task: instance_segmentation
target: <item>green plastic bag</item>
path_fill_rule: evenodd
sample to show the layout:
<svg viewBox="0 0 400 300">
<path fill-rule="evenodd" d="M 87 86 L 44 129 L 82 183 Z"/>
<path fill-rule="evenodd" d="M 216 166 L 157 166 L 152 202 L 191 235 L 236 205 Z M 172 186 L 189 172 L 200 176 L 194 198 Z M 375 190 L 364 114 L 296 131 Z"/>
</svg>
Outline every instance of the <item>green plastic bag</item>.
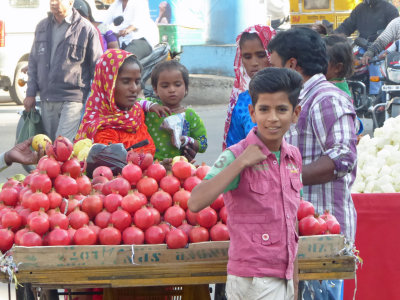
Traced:
<svg viewBox="0 0 400 300">
<path fill-rule="evenodd" d="M 44 129 L 41 116 L 39 112 L 39 111 L 33 109 L 29 112 L 28 112 L 24 110 L 22 115 L 21 118 L 23 118 L 24 122 L 22 127 L 20 131 L 17 135 L 16 143 L 20 143 L 36 135 L 37 134 L 41 134 L 45 132 Z"/>
</svg>

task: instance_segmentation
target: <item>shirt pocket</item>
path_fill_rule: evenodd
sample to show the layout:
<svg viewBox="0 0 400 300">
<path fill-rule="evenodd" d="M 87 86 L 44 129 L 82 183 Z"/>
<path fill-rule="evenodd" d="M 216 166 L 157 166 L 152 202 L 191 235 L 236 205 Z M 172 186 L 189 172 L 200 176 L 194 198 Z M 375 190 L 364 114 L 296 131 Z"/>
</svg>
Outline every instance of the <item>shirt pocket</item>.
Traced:
<svg viewBox="0 0 400 300">
<path fill-rule="evenodd" d="M 249 183 L 250 190 L 255 193 L 262 195 L 265 195 L 271 187 L 271 184 L 273 184 L 273 182 L 265 181 L 260 181 L 256 180 Z"/>
<path fill-rule="evenodd" d="M 301 190 L 303 185 L 298 176 L 294 176 L 296 177 L 290 177 L 290 181 L 292 189 L 296 192 L 296 196 L 300 197 L 300 190 Z"/>
</svg>

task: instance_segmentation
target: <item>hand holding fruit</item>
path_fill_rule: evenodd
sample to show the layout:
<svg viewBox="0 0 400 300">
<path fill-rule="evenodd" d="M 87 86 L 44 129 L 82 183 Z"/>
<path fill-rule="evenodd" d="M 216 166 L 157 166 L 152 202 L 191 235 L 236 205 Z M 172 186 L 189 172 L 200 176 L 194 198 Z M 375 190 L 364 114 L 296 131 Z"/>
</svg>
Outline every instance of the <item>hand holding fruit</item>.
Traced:
<svg viewBox="0 0 400 300">
<path fill-rule="evenodd" d="M 16 145 L 11 149 L 5 153 L 4 158 L 7 165 L 11 165 L 14 161 L 15 162 L 27 165 L 32 164 L 36 164 L 40 158 L 44 155 L 44 150 L 42 145 L 38 144 L 38 151 L 33 151 L 30 147 L 32 143 L 33 138 L 28 139 L 23 142 Z"/>
</svg>

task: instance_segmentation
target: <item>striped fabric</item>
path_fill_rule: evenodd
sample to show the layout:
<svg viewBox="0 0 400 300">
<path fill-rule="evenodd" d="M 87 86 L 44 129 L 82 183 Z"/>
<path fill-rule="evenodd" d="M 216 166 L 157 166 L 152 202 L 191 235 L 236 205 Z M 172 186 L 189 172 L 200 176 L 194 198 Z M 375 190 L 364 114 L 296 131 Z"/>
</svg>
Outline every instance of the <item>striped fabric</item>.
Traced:
<svg viewBox="0 0 400 300">
<path fill-rule="evenodd" d="M 386 48 L 388 44 L 397 40 L 400 39 L 400 17 L 397 17 L 390 22 L 386 28 L 379 36 L 369 48 L 365 54 L 365 56 L 371 57 L 371 58 L 378 54 Z"/>
<path fill-rule="evenodd" d="M 288 143 L 298 147 L 303 157 L 303 166 L 315 161 L 323 155 L 329 156 L 335 164 L 337 173 L 337 179 L 331 182 L 303 187 L 304 199 L 311 202 L 314 206 L 317 213 L 321 214 L 328 209 L 339 221 L 342 232 L 350 241 L 354 241 L 356 225 L 356 213 L 351 196 L 351 188 L 356 175 L 356 163 L 357 155 L 356 151 L 355 114 L 350 97 L 325 79 L 323 74 L 316 74 L 305 83 L 299 97 L 302 110 L 297 124 L 292 125 L 286 136 Z"/>
</svg>

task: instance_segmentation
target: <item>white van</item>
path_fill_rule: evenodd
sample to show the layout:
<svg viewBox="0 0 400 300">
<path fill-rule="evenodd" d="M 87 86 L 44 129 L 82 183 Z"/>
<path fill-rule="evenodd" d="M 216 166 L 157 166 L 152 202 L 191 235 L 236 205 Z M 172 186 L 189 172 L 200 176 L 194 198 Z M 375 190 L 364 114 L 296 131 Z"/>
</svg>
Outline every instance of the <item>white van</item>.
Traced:
<svg viewBox="0 0 400 300">
<path fill-rule="evenodd" d="M 26 75 L 21 72 L 22 67 L 27 66 L 30 52 L 34 37 L 34 32 L 39 21 L 46 18 L 50 4 L 50 0 L 0 0 L 0 89 L 8 90 L 13 101 L 21 105 L 26 95 L 26 84 L 21 87 L 18 83 L 18 79 L 26 79 Z M 86 0 L 91 7 L 93 15 L 96 19 L 101 19 L 101 12 L 97 10 L 94 4 L 94 0 Z"/>
</svg>

